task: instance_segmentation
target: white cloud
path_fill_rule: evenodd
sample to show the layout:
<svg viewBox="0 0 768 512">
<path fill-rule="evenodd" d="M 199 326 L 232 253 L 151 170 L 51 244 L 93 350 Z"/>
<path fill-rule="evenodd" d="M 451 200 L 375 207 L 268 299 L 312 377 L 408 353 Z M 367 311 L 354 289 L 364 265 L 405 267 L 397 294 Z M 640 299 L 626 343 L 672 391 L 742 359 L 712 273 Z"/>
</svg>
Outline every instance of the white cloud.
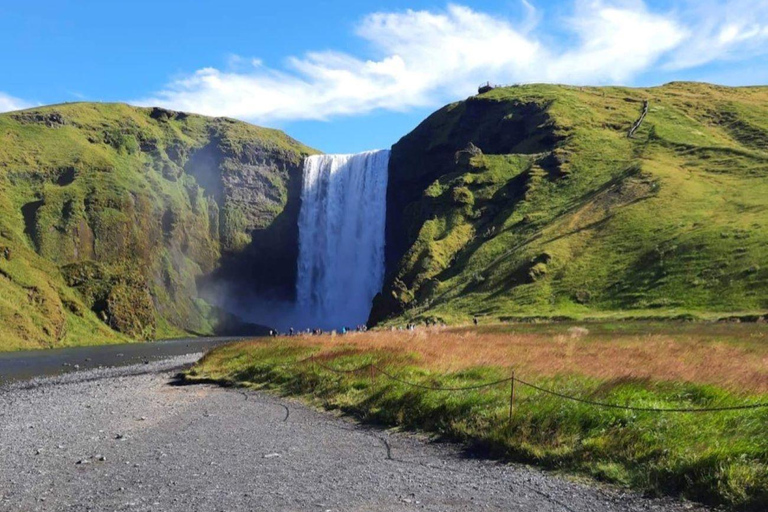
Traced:
<svg viewBox="0 0 768 512">
<path fill-rule="evenodd" d="M 689 36 L 686 40 L 671 56 L 665 67 L 674 70 L 696 67 L 718 60 L 729 60 L 746 59 L 758 55 L 768 53 L 768 3 L 764 0 L 730 0 L 725 2 L 701 1 L 693 3 L 680 15 L 686 19 L 691 28 Z"/>
<path fill-rule="evenodd" d="M 571 29 L 578 37 L 579 45 L 553 57 L 545 66 L 546 74 L 542 77 L 548 81 L 563 81 L 571 83 L 618 83 L 630 80 L 636 75 L 648 69 L 665 53 L 679 45 L 687 35 L 687 29 L 667 17 L 649 12 L 642 3 L 621 7 L 607 5 L 600 2 L 589 2 L 580 5 L 570 23 Z"/>
<path fill-rule="evenodd" d="M 25 101 L 6 94 L 1 92 L 0 93 L 0 112 L 3 112 L 19 110 L 31 107 L 33 105 Z"/>
<path fill-rule="evenodd" d="M 349 53 L 334 51 L 315 51 L 288 59 L 284 70 L 267 67 L 259 60 L 230 56 L 228 70 L 206 67 L 171 83 L 163 90 L 138 102 L 207 114 L 235 117 L 263 123 L 282 120 L 325 119 L 335 116 L 364 114 L 376 109 L 399 110 L 433 105 L 470 94 L 478 83 L 487 80 L 503 83 L 538 81 L 599 84 L 627 82 L 656 65 L 679 70 L 720 58 L 735 58 L 737 51 L 757 52 L 766 51 L 763 44 L 768 37 L 768 8 L 764 0 L 734 0 L 744 9 L 744 13 L 724 15 L 733 3 L 695 2 L 677 12 L 653 12 L 640 0 L 577 0 L 568 18 L 540 23 L 545 16 L 526 0 L 520 5 L 525 18 L 519 23 L 456 4 L 439 11 L 380 12 L 367 15 L 354 31 L 374 57 L 368 59 Z M 558 37 L 550 27 L 555 22 L 568 37 Z"/>
</svg>

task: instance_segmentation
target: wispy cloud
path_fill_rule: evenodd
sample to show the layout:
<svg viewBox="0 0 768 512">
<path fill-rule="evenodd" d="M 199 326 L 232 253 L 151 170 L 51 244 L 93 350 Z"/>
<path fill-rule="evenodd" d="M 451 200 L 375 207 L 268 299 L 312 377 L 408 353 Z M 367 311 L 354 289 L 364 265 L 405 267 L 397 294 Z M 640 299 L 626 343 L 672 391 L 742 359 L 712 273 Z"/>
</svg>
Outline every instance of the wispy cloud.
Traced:
<svg viewBox="0 0 768 512">
<path fill-rule="evenodd" d="M 542 67 L 532 74 L 521 78 L 525 81 L 538 80 L 573 83 L 619 83 L 628 81 L 653 65 L 666 53 L 679 46 L 688 35 L 690 29 L 668 16 L 652 13 L 640 2 L 622 6 L 610 5 L 600 2 L 578 3 L 574 16 L 566 20 L 566 27 L 577 36 L 577 43 L 563 51 L 551 50 L 546 56 Z"/>
<path fill-rule="evenodd" d="M 0 91 L 0 112 L 5 112 L 10 111 L 19 110 L 33 106 L 32 104 L 4 93 Z"/>
<path fill-rule="evenodd" d="M 539 81 L 578 83 L 626 83 L 655 66 L 676 70 L 694 67 L 716 60 L 751 56 L 768 51 L 768 7 L 763 0 L 705 1 L 691 2 L 672 12 L 653 11 L 640 0 L 591 1 L 576 0 L 568 18 L 557 20 L 563 34 L 554 34 L 549 24 L 540 23 L 547 16 L 528 1 L 523 1 L 524 20 L 517 22 L 455 4 L 439 11 L 374 12 L 360 21 L 355 32 L 374 57 L 367 59 L 351 53 L 330 50 L 309 52 L 303 56 L 289 58 L 282 69 L 264 66 L 261 60 L 230 57 L 228 70 L 206 67 L 168 84 L 163 90 L 138 102 L 213 115 L 224 115 L 259 122 L 308 119 L 325 119 L 335 116 L 358 115 L 379 109 L 398 111 L 433 105 L 468 94 L 479 81 L 489 80 L 502 83 Z"/>
<path fill-rule="evenodd" d="M 700 0 L 689 4 L 683 15 L 690 27 L 688 37 L 673 53 L 665 64 L 665 68 L 675 70 L 695 67 L 719 60 L 741 60 L 768 53 L 768 3 L 764 0 L 731 0 L 727 2 L 716 2 L 708 0 Z"/>
</svg>

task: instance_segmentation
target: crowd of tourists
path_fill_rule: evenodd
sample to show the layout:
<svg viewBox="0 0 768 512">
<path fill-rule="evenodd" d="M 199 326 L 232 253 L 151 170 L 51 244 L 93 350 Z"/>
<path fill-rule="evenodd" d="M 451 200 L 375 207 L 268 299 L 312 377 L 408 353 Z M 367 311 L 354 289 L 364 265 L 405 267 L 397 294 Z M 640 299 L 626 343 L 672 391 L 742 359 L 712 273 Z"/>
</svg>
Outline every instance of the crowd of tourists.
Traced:
<svg viewBox="0 0 768 512">
<path fill-rule="evenodd" d="M 269 334 L 271 337 L 284 336 L 309 335 L 317 336 L 325 334 L 346 334 L 350 332 L 365 332 L 369 329 L 364 323 L 352 328 L 344 326 L 337 330 L 327 331 L 321 328 L 309 328 L 297 331 L 292 326 L 287 332 L 283 333 L 276 329 L 270 329 Z"/>
<path fill-rule="evenodd" d="M 291 327 L 287 332 L 281 332 L 275 329 L 270 329 L 269 334 L 272 337 L 285 336 L 308 335 L 319 336 L 325 334 L 339 334 L 344 335 L 353 332 L 365 332 L 369 329 L 364 323 L 352 328 L 344 326 L 337 330 L 325 330 L 321 328 L 309 328 L 298 331 Z M 415 331 L 420 325 L 410 322 L 406 324 L 398 326 L 390 326 L 390 331 Z M 428 319 L 424 321 L 424 325 L 428 328 L 431 326 L 445 326 L 446 324 L 440 320 Z M 477 326 L 479 322 L 478 316 L 473 316 L 473 324 Z"/>
</svg>

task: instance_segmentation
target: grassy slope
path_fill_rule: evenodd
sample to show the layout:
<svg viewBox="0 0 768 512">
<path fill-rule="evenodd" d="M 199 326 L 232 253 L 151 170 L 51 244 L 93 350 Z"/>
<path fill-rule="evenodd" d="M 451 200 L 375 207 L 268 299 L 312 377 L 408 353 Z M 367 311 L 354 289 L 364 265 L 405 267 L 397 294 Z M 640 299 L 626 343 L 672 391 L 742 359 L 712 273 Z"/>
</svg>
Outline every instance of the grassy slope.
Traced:
<svg viewBox="0 0 768 512">
<path fill-rule="evenodd" d="M 575 87 L 536 85 L 499 89 L 440 110 L 394 147 L 390 173 L 424 192 L 404 205 L 403 236 L 410 244 L 388 280 L 386 299 L 395 298 L 386 311 L 408 310 L 410 316 L 439 318 L 446 321 L 462 320 L 473 314 L 503 317 L 566 315 L 576 317 L 616 315 L 631 316 L 754 312 L 768 309 L 768 202 L 768 88 L 730 88 L 690 83 L 675 83 L 648 89 Z M 452 152 L 463 148 L 467 141 L 473 141 L 486 153 L 463 163 L 453 161 Z M 633 138 L 627 138 L 627 130 L 638 116 L 644 99 L 651 101 L 648 115 Z M 520 138 L 506 142 L 498 138 L 514 132 L 520 117 L 528 120 Z M 452 154 L 437 169 L 429 169 L 429 160 L 438 161 L 440 152 Z M 423 172 L 430 182 L 413 179 Z"/>
<path fill-rule="evenodd" d="M 210 332 L 216 320 L 209 306 L 196 298 L 195 278 L 214 269 L 223 250 L 234 250 L 247 242 L 249 225 L 235 207 L 225 202 L 220 209 L 213 197 L 215 191 L 207 191 L 183 168 L 191 153 L 214 140 L 227 149 L 224 172 L 237 172 L 237 163 L 253 153 L 279 156 L 286 161 L 298 161 L 310 150 L 280 132 L 233 121 L 111 104 L 82 103 L 51 106 L 0 115 L 0 350 L 126 341 L 130 338 L 174 336 L 185 331 Z M 266 212 L 260 220 L 266 223 L 280 212 Z M 124 334 L 107 327 L 93 311 L 100 312 L 107 323 Z M 279 190 L 284 177 L 273 177 Z"/>
<path fill-rule="evenodd" d="M 491 326 L 477 330 L 459 329 L 298 338 L 232 344 L 209 353 L 189 374 L 189 380 L 209 380 L 278 390 L 282 393 L 307 397 L 318 405 L 355 414 L 368 421 L 420 429 L 476 444 L 501 457 L 573 472 L 659 494 L 671 494 L 739 510 L 765 510 L 768 505 L 768 440 L 764 433 L 768 410 L 689 414 L 636 412 L 602 408 L 563 400 L 517 385 L 513 421 L 508 422 L 509 384 L 476 391 L 445 392 L 407 386 L 380 375 L 373 380 L 366 365 L 372 362 L 398 378 L 430 386 L 445 387 L 471 386 L 509 377 L 511 365 L 519 378 L 565 394 L 603 402 L 656 408 L 729 406 L 768 400 L 768 381 L 765 367 L 767 327 L 755 324 L 731 325 L 625 323 L 589 325 L 589 331 L 567 325 Z M 295 364 L 313 355 L 317 362 L 340 370 L 363 368 L 358 374 L 336 374 L 312 363 Z"/>
</svg>

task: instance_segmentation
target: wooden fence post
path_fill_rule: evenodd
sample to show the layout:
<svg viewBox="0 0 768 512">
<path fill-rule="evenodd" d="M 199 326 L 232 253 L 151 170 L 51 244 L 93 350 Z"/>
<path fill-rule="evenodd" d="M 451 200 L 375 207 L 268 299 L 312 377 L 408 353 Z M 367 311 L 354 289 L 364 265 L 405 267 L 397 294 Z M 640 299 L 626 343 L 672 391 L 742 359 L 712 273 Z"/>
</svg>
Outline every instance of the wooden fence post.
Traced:
<svg viewBox="0 0 768 512">
<path fill-rule="evenodd" d="M 510 382 L 510 392 L 509 411 L 509 415 L 508 420 L 511 425 L 512 420 L 514 405 L 515 380 L 515 373 L 513 369 Z"/>
<path fill-rule="evenodd" d="M 315 385 L 314 380 L 317 374 L 317 370 L 314 355 L 315 354 L 311 354 L 310 358 L 312 370 L 312 377 L 311 377 L 313 381 L 312 384 L 312 392 L 314 395 L 315 391 Z"/>
</svg>

